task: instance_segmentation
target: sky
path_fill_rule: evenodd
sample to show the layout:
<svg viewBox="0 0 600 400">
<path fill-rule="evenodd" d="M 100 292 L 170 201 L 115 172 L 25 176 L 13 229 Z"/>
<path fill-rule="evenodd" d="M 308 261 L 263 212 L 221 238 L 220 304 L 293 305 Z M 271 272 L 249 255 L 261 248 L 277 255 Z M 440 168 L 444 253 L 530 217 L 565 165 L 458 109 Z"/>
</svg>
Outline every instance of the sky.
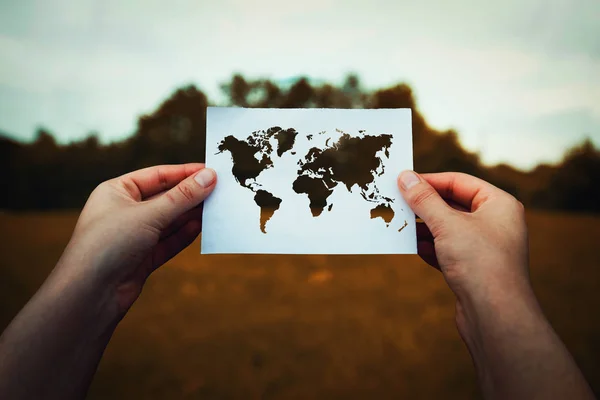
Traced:
<svg viewBox="0 0 600 400">
<path fill-rule="evenodd" d="M 369 0 L 305 0 L 294 2 L 279 0 L 162 0 L 0 0 L 0 132 L 22 140 L 31 140 L 42 125 L 64 142 L 81 138 L 96 131 L 104 143 L 132 135 L 139 115 L 151 112 L 178 87 L 193 83 L 206 92 L 212 101 L 223 102 L 218 86 L 238 72 L 250 78 L 286 79 L 301 75 L 340 84 L 349 71 L 358 73 L 365 88 L 374 89 L 404 81 L 413 87 L 418 106 L 431 126 L 440 129 L 456 129 L 465 147 L 478 152 L 487 164 L 507 162 L 526 170 L 541 162 L 557 162 L 566 149 L 588 137 L 600 146 L 600 0 L 505 0 L 501 2 L 474 0 Z"/>
</svg>

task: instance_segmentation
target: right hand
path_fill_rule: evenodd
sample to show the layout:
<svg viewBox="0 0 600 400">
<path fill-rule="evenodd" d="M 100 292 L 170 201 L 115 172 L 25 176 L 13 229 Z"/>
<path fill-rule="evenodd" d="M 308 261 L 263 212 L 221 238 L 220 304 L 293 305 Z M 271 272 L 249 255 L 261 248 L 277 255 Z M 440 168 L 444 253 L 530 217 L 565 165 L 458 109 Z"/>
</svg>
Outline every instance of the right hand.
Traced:
<svg viewBox="0 0 600 400">
<path fill-rule="evenodd" d="M 411 171 L 405 171 L 399 176 L 398 183 L 401 192 L 410 207 L 426 223 L 417 225 L 419 254 L 427 263 L 442 271 L 450 288 L 457 295 L 457 322 L 460 326 L 464 307 L 482 303 L 530 298 L 533 294 L 530 283 L 528 268 L 528 238 L 523 205 L 511 195 L 480 179 L 461 173 L 439 173 L 418 175 Z"/>
</svg>

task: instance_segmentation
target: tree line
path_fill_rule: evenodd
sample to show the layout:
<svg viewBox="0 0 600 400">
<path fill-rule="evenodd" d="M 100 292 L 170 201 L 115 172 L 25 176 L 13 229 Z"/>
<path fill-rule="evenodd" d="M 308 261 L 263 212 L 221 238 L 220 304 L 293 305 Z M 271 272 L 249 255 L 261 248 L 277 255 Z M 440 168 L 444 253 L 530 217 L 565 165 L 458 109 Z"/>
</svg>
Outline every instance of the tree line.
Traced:
<svg viewBox="0 0 600 400">
<path fill-rule="evenodd" d="M 168 163 L 203 162 L 205 157 L 206 109 L 209 102 L 205 94 L 192 84 L 177 90 L 152 113 L 139 117 L 135 132 L 125 140 L 105 145 L 93 134 L 82 140 L 63 145 L 57 143 L 52 132 L 39 128 L 34 142 L 24 143 L 0 136 L 0 164 L 2 171 L 0 209 L 17 210 L 43 210 L 81 207 L 94 187 L 103 181 L 142 167 Z M 587 212 L 600 212 L 600 152 L 589 139 L 566 152 L 561 163 L 556 165 L 540 165 L 527 173 L 507 165 L 487 166 L 482 163 L 478 155 L 463 148 L 454 130 L 438 131 L 429 126 L 417 107 L 411 88 L 404 83 L 372 91 L 364 91 L 357 76 L 349 75 L 342 84 L 315 83 L 306 78 L 300 78 L 290 85 L 282 85 L 267 79 L 249 80 L 240 75 L 235 75 L 221 87 L 229 105 L 245 107 L 280 108 L 411 108 L 413 120 L 413 146 L 415 170 L 421 172 L 458 171 L 478 176 L 512 193 L 528 207 Z"/>
</svg>

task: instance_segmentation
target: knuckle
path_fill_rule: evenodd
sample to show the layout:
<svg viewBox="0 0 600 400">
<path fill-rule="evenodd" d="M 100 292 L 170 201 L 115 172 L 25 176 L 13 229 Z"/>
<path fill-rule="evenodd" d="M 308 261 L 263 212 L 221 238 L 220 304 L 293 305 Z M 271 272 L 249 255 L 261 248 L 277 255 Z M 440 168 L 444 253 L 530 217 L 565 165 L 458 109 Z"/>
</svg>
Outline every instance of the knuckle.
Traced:
<svg viewBox="0 0 600 400">
<path fill-rule="evenodd" d="M 104 190 L 115 183 L 116 181 L 112 179 L 111 180 L 107 180 L 99 183 L 96 187 L 96 189 L 100 190 Z"/>
<path fill-rule="evenodd" d="M 175 194 L 172 190 L 168 191 L 164 194 L 164 195 L 167 200 L 172 204 L 177 204 L 178 202 L 177 196 Z"/>
<path fill-rule="evenodd" d="M 156 170 L 157 180 L 159 184 L 160 187 L 164 190 L 168 188 L 168 180 L 165 174 L 163 169 L 159 166 Z"/>
<path fill-rule="evenodd" d="M 524 205 L 519 201 L 518 200 L 515 204 L 515 215 L 517 220 L 524 224 L 526 224 L 526 214 Z"/>
<path fill-rule="evenodd" d="M 129 178 L 122 178 L 124 179 L 119 179 L 118 182 L 128 195 L 137 200 L 141 200 L 142 199 L 142 195 L 136 184 Z"/>
<path fill-rule="evenodd" d="M 96 194 L 106 192 L 108 189 L 109 191 L 110 186 L 114 184 L 115 183 L 111 180 L 107 180 L 109 181 L 104 181 L 100 183 L 93 189 L 92 194 Z"/>
<path fill-rule="evenodd" d="M 450 212 L 449 214 L 443 216 L 435 215 L 429 219 L 428 226 L 434 238 L 439 239 L 446 237 L 454 236 L 457 231 L 457 227 L 461 227 L 464 226 L 464 221 L 462 216 L 454 212 Z"/>
<path fill-rule="evenodd" d="M 507 202 L 510 208 L 510 210 L 520 215 L 524 214 L 525 212 L 525 208 L 522 202 L 520 201 L 515 197 L 511 195 L 508 195 Z"/>
<path fill-rule="evenodd" d="M 411 202 L 412 206 L 417 208 L 429 202 L 436 193 L 431 187 L 427 187 L 415 194 L 411 197 Z"/>
<path fill-rule="evenodd" d="M 178 190 L 179 191 L 181 195 L 183 200 L 187 202 L 193 202 L 195 197 L 193 188 L 187 183 L 184 182 L 177 186 Z"/>
</svg>

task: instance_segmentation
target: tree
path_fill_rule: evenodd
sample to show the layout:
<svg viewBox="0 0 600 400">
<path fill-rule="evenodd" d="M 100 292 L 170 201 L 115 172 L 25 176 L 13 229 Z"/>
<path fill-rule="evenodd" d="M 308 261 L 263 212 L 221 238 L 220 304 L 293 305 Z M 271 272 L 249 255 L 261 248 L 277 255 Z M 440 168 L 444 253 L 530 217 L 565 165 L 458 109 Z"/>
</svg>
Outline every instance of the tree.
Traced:
<svg viewBox="0 0 600 400">
<path fill-rule="evenodd" d="M 81 207 L 94 187 L 101 182 L 135 169 L 151 165 L 167 163 L 204 162 L 205 156 L 207 97 L 196 86 L 190 85 L 178 89 L 153 112 L 139 117 L 136 131 L 126 140 L 106 145 L 101 144 L 95 132 L 82 140 L 65 145 L 58 144 L 50 131 L 40 127 L 34 141 L 28 144 L 0 138 L 0 164 L 3 176 L 1 187 L 0 208 L 17 209 L 44 209 Z M 318 83 L 305 77 L 299 79 L 290 87 L 280 85 L 268 79 L 249 80 L 238 74 L 221 87 L 230 105 L 248 107 L 409 108 L 412 113 L 414 167 L 418 172 L 461 171 L 481 177 L 514 194 L 529 205 L 555 209 L 600 212 L 600 152 L 589 139 L 567 153 L 561 164 L 555 166 L 543 165 L 529 172 L 520 171 L 508 166 L 487 167 L 481 164 L 478 154 L 467 151 L 460 143 L 458 133 L 452 130 L 438 131 L 429 126 L 417 106 L 412 89 L 407 84 L 399 84 L 371 92 L 362 89 L 358 76 L 350 73 L 340 85 Z"/>
<path fill-rule="evenodd" d="M 549 185 L 536 193 L 533 201 L 535 205 L 546 208 L 553 208 L 583 212 L 600 212 L 600 157 L 600 152 L 588 137 L 582 144 L 568 151 L 562 162 L 555 170 L 550 179 Z"/>
</svg>

